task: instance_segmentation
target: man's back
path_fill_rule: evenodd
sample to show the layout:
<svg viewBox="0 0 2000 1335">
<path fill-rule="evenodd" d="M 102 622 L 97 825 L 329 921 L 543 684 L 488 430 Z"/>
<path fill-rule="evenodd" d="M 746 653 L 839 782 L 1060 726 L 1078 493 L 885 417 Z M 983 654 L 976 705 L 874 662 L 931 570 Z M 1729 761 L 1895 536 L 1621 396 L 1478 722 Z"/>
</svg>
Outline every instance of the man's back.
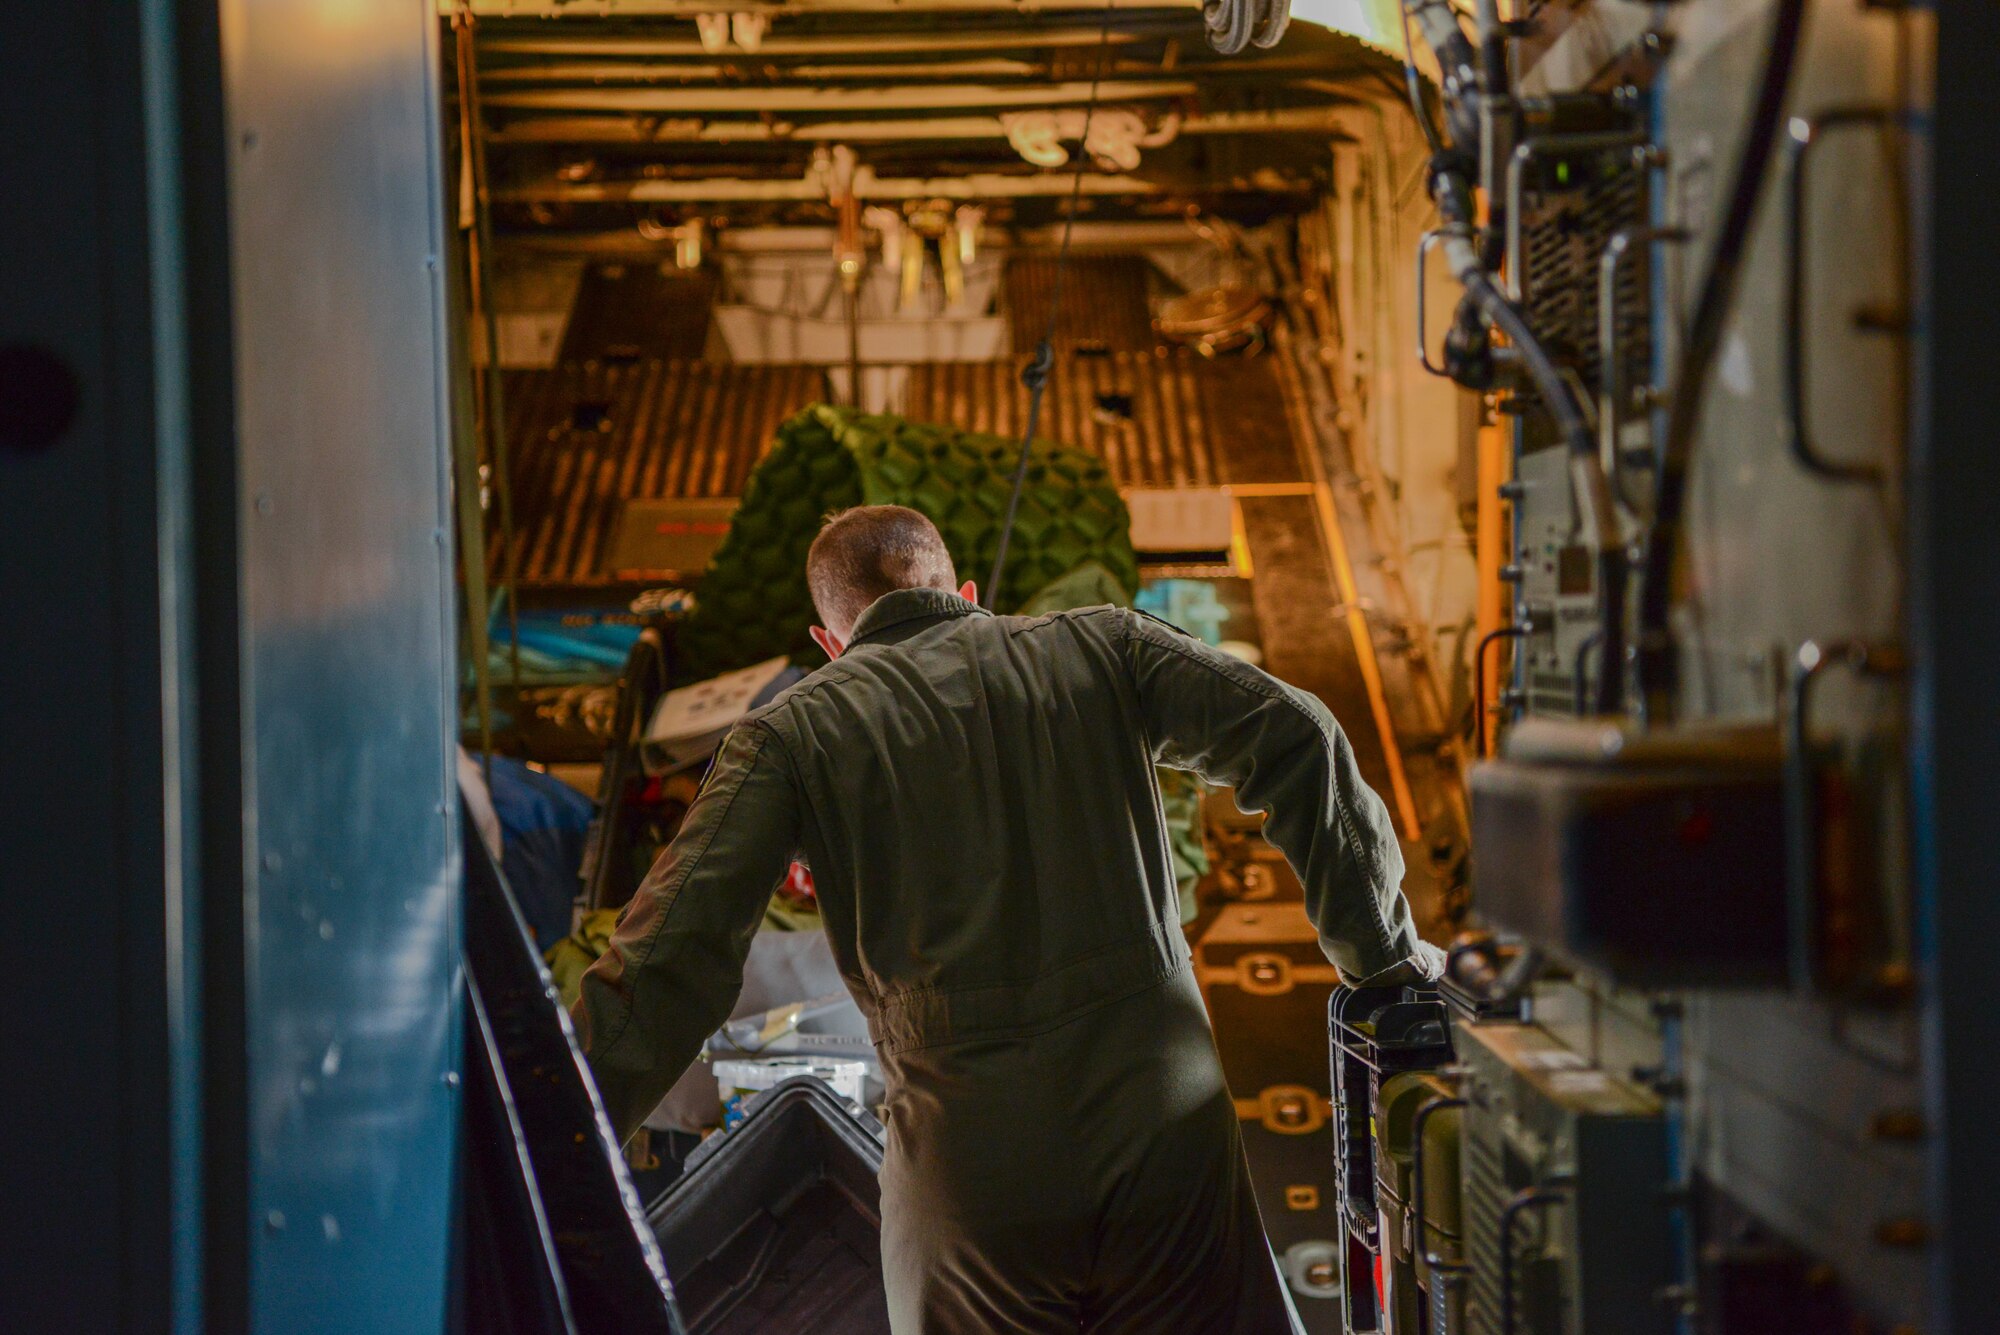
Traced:
<svg viewBox="0 0 2000 1335">
<path fill-rule="evenodd" d="M 1183 963 L 1186 955 L 1144 723 L 1125 656 L 1123 612 L 1110 608 L 1031 619 L 968 615 L 951 595 L 915 591 L 895 597 L 895 615 L 869 618 L 844 656 L 786 694 L 757 718 L 785 748 L 811 814 L 800 830 L 835 952 L 888 1053 L 963 1037 L 1025 1032 L 1112 996 L 1156 983 Z"/>
<path fill-rule="evenodd" d="M 936 588 L 900 588 L 869 605 L 837 660 L 745 720 L 729 737 L 680 834 L 641 886 L 606 955 L 585 978 L 576 1017 L 594 1073 L 621 1136 L 637 1125 L 729 1011 L 762 906 L 795 855 L 812 863 L 833 951 L 870 1022 L 888 1083 L 883 1257 L 896 1331 L 1284 1331 L 1290 1328 L 1242 1162 L 1239 1134 L 1180 931 L 1154 766 L 1185 768 L 1235 788 L 1239 804 L 1270 812 L 1265 832 L 1295 866 L 1328 957 L 1359 980 L 1422 954 L 1400 891 L 1401 857 L 1384 805 L 1361 781 L 1345 737 L 1320 703 L 1143 615 L 1109 607 L 1034 619 L 998 618 Z"/>
</svg>

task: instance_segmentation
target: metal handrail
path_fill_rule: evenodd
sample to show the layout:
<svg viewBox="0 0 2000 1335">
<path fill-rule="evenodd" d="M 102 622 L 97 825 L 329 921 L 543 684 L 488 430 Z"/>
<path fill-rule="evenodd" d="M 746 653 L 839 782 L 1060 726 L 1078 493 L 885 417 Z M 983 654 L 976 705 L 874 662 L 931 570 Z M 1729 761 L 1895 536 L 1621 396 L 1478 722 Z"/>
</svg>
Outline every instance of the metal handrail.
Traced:
<svg viewBox="0 0 2000 1335">
<path fill-rule="evenodd" d="M 1474 679 L 1475 726 L 1475 757 L 1483 759 L 1487 753 L 1487 707 L 1485 695 L 1485 661 L 1488 648 L 1501 639 L 1522 639 L 1530 633 L 1527 625 L 1515 624 L 1496 628 L 1481 637 L 1475 648 Z"/>
<path fill-rule="evenodd" d="M 1424 1150 L 1423 1131 L 1430 1117 L 1439 1111 L 1470 1106 L 1467 1099 L 1459 1097 L 1440 1096 L 1423 1104 L 1414 1115 L 1412 1133 L 1412 1230 L 1415 1236 L 1415 1249 L 1426 1265 L 1436 1268 L 1457 1268 L 1455 1263 L 1447 1262 L 1427 1249 L 1424 1195 Z"/>
<path fill-rule="evenodd" d="M 1600 442 L 1614 495 L 1628 503 L 1624 487 L 1622 451 L 1620 441 L 1625 390 L 1622 355 L 1618 335 L 1617 280 L 1625 258 L 1640 243 L 1684 243 L 1694 235 L 1687 228 L 1632 225 L 1616 230 L 1608 239 L 1600 256 L 1598 297 L 1599 345 L 1599 421 Z"/>
<path fill-rule="evenodd" d="M 1516 1194 L 1502 1212 L 1500 1220 L 1501 1319 L 1499 1335 L 1515 1335 L 1515 1307 L 1514 1262 L 1512 1243 L 1515 1222 L 1528 1210 L 1566 1202 L 1569 1194 L 1552 1186 L 1528 1188 Z"/>
<path fill-rule="evenodd" d="M 1447 225 L 1427 230 L 1421 235 L 1416 253 L 1415 270 L 1416 342 L 1419 363 L 1428 373 L 1441 378 L 1450 378 L 1450 372 L 1444 367 L 1433 363 L 1428 354 L 1426 288 L 1426 260 L 1430 250 L 1443 241 L 1454 238 L 1470 242 L 1470 232 L 1462 226 Z"/>
<path fill-rule="evenodd" d="M 1853 106 L 1833 108 L 1810 116 L 1793 118 L 1786 146 L 1787 164 L 1784 289 L 1784 371 L 1782 382 L 1788 450 L 1804 469 L 1828 481 L 1882 485 L 1885 470 L 1878 464 L 1839 462 L 1823 455 L 1807 430 L 1805 401 L 1806 362 L 1803 327 L 1804 301 L 1805 201 L 1810 150 L 1827 137 L 1825 132 L 1895 124 L 1897 116 L 1890 108 Z"/>
</svg>

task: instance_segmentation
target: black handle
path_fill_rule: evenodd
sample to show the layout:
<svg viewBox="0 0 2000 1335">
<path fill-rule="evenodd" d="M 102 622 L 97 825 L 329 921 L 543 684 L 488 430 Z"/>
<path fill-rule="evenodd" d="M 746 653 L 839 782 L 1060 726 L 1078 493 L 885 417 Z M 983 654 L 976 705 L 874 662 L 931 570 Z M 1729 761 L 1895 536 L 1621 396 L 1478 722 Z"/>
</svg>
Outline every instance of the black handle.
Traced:
<svg viewBox="0 0 2000 1335">
<path fill-rule="evenodd" d="M 1441 1111 L 1469 1106 L 1465 1098 L 1442 1096 L 1427 1102 L 1418 1109 L 1413 1120 L 1412 1199 L 1412 1229 L 1415 1239 L 1415 1251 L 1427 1266 L 1437 1269 L 1457 1269 L 1456 1264 L 1447 1262 L 1427 1249 L 1424 1187 L 1425 1169 L 1423 1131 L 1431 1115 Z"/>
<path fill-rule="evenodd" d="M 1810 987 L 1817 981 L 1816 936 L 1820 874 L 1817 839 L 1817 795 L 1810 736 L 1810 718 L 1814 684 L 1827 668 L 1842 665 L 1864 675 L 1878 678 L 1899 675 L 1905 666 L 1901 649 L 1891 644 L 1849 639 L 1824 643 L 1806 640 L 1795 653 L 1785 720 L 1783 759 L 1787 837 L 1787 912 L 1793 982 L 1800 987 Z"/>
<path fill-rule="evenodd" d="M 1784 363 L 1782 385 L 1789 451 L 1805 470 L 1829 481 L 1881 485 L 1884 470 L 1877 464 L 1837 462 L 1822 455 L 1807 429 L 1805 399 L 1806 363 L 1803 326 L 1804 302 L 1805 202 L 1811 149 L 1832 131 L 1893 125 L 1897 119 L 1891 109 L 1876 107 L 1836 107 L 1809 117 L 1794 118 L 1787 145 L 1788 177 L 1786 193 Z"/>
<path fill-rule="evenodd" d="M 1500 1335 L 1515 1335 L 1515 1298 L 1513 1240 L 1514 1226 L 1520 1216 L 1527 1210 L 1565 1202 L 1568 1198 L 1566 1192 L 1551 1187 L 1534 1187 L 1519 1192 L 1503 1210 L 1500 1221 L 1501 1316 Z"/>
<path fill-rule="evenodd" d="M 1499 639 L 1524 637 L 1528 632 L 1525 626 L 1511 625 L 1494 629 L 1481 637 L 1475 651 L 1474 679 L 1475 727 L 1475 759 L 1483 759 L 1486 754 L 1487 725 L 1486 720 L 1487 709 L 1485 693 L 1485 661 L 1488 648 Z"/>
</svg>

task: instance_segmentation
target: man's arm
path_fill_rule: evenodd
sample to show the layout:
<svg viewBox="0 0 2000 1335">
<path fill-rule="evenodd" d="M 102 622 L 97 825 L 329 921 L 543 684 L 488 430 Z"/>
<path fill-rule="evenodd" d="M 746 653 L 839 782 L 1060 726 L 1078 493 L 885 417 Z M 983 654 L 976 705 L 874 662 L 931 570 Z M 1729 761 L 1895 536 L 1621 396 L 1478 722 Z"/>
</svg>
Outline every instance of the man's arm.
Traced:
<svg viewBox="0 0 2000 1335">
<path fill-rule="evenodd" d="M 741 989 L 744 963 L 761 914 L 798 848 L 796 795 L 781 744 L 768 728 L 753 724 L 735 729 L 724 742 L 703 790 L 689 810 L 679 832 L 650 871 L 623 915 L 607 951 L 584 975 L 572 1018 L 620 1142 L 631 1135 L 698 1054 L 704 1041 L 727 1019 Z"/>
<path fill-rule="evenodd" d="M 1240 806 L 1268 813 L 1265 834 L 1286 856 L 1304 886 L 1305 904 L 1326 955 L 1353 982 L 1412 973 L 1429 980 L 1442 971 L 1443 953 L 1418 939 L 1401 885 L 1405 865 L 1385 803 L 1363 782 L 1347 738 L 1321 701 L 1141 613 L 1126 613 L 1126 650 L 1156 762 L 1234 787 Z"/>
</svg>

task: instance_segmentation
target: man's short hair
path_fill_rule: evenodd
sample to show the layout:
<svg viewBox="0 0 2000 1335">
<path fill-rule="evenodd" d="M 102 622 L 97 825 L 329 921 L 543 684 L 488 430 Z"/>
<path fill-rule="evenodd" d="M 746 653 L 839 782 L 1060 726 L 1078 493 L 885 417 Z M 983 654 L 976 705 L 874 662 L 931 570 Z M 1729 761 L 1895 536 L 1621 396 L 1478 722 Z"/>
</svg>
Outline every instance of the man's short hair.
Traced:
<svg viewBox="0 0 2000 1335">
<path fill-rule="evenodd" d="M 810 593 L 823 625 L 845 639 L 862 612 L 884 594 L 907 588 L 956 589 L 956 578 L 950 554 L 937 528 L 923 513 L 896 504 L 855 507 L 830 515 L 809 549 L 806 572 Z"/>
</svg>

